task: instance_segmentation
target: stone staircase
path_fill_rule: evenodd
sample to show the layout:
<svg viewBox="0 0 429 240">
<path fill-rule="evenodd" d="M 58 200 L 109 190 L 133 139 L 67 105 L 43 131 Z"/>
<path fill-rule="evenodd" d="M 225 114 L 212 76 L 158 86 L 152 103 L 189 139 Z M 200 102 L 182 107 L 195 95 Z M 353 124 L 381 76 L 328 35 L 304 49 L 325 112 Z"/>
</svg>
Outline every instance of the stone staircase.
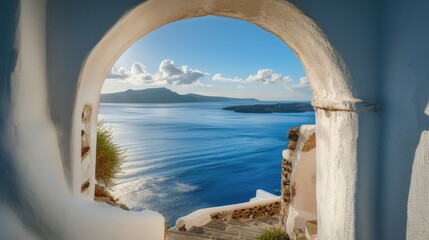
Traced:
<svg viewBox="0 0 429 240">
<path fill-rule="evenodd" d="M 279 215 L 274 215 L 256 219 L 231 219 L 225 222 L 213 220 L 206 224 L 200 227 L 192 227 L 186 231 L 181 231 L 170 229 L 168 233 L 168 240 L 201 240 L 206 239 L 229 240 L 235 239 L 240 240 L 256 240 L 259 236 L 262 230 L 266 228 L 275 227 L 279 227 Z"/>
</svg>

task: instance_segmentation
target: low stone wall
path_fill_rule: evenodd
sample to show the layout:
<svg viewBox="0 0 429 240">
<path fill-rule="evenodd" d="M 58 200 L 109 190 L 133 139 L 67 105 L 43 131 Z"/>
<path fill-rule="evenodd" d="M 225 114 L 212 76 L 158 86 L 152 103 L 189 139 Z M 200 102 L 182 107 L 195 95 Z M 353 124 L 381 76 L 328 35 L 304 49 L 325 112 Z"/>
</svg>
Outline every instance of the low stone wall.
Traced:
<svg viewBox="0 0 429 240">
<path fill-rule="evenodd" d="M 291 192 L 290 179 L 292 172 L 292 162 L 291 160 L 294 154 L 299 136 L 300 127 L 294 127 L 288 131 L 288 139 L 290 140 L 287 145 L 288 149 L 283 152 L 282 157 L 281 188 L 281 210 L 279 214 L 280 221 L 282 225 L 285 225 L 287 219 L 288 213 L 288 206 L 291 200 Z"/>
<path fill-rule="evenodd" d="M 280 199 L 279 201 L 268 204 L 255 206 L 251 207 L 238 209 L 229 211 L 223 211 L 210 214 L 210 216 L 212 220 L 223 221 L 223 222 L 227 221 L 231 219 L 253 219 L 260 218 L 268 216 L 272 216 L 280 213 Z"/>
<path fill-rule="evenodd" d="M 292 165 L 290 161 L 287 160 L 287 158 L 283 158 L 282 161 L 282 166 L 281 187 L 281 200 L 280 204 L 281 206 L 281 210 L 279 214 L 280 221 L 283 225 L 284 224 L 288 215 L 288 205 L 290 201 L 291 188 L 290 187 L 290 177 L 292 169 L 291 165 Z"/>
<path fill-rule="evenodd" d="M 187 215 L 177 219 L 174 229 L 180 231 L 185 231 L 193 226 L 197 227 L 202 226 L 213 220 L 221 221 L 225 222 L 231 219 L 256 219 L 261 217 L 277 215 L 280 211 L 280 197 L 258 189 L 256 192 L 256 196 L 248 202 L 202 209 L 199 209 Z"/>
</svg>

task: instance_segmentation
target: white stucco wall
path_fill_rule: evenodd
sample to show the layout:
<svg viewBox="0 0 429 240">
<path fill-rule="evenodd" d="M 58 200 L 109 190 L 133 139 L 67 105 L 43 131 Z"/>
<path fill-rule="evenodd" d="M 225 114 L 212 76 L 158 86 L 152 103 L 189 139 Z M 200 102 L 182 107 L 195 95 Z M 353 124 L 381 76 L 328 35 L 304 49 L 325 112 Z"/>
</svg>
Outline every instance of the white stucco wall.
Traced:
<svg viewBox="0 0 429 240">
<path fill-rule="evenodd" d="M 40 117 L 40 123 L 46 125 L 46 141 L 40 142 L 52 148 L 50 157 L 45 158 L 46 150 L 39 157 L 49 168 L 56 167 L 65 171 L 48 170 L 52 174 L 58 174 L 58 178 L 71 185 L 74 196 L 78 195 L 81 179 L 80 154 L 80 113 L 84 104 L 89 103 L 94 106 L 95 112 L 98 107 L 98 95 L 105 76 L 114 62 L 125 49 L 145 34 L 171 21 L 210 14 L 237 18 L 252 22 L 274 33 L 292 48 L 303 63 L 314 92 L 314 105 L 319 108 L 344 111 L 343 115 L 336 115 L 335 119 L 321 116 L 317 118 L 321 130 L 328 128 L 333 137 L 338 137 L 340 133 L 352 139 L 357 138 L 357 114 L 355 110 L 366 110 L 359 99 L 354 98 L 346 65 L 314 22 L 299 10 L 286 2 L 277 0 L 244 2 L 220 0 L 203 1 L 189 0 L 185 1 L 159 0 L 146 3 L 130 11 L 102 38 L 104 23 L 97 25 L 88 25 L 89 19 L 102 15 L 111 22 L 116 22 L 118 14 L 107 15 L 90 3 L 86 3 L 87 8 L 83 10 L 78 6 L 83 2 L 57 1 L 49 2 L 47 6 L 47 50 L 44 51 L 43 29 L 29 38 L 41 54 L 32 55 L 42 65 L 34 68 L 40 72 L 40 81 L 33 82 L 39 87 L 34 89 L 32 102 L 47 95 L 49 103 L 40 102 L 41 111 L 27 112 L 31 99 L 23 98 L 16 107 L 17 114 L 28 114 L 16 121 L 22 121 L 21 130 L 28 130 L 37 120 L 30 123 L 28 119 Z M 354 196 L 357 181 L 355 171 L 356 157 L 353 153 L 356 147 L 346 143 L 341 145 L 349 155 L 329 147 L 322 151 L 322 161 L 329 161 L 332 153 L 349 159 L 341 170 L 349 176 L 343 179 L 350 185 L 337 184 L 334 171 L 326 170 L 325 182 L 338 194 L 329 195 L 321 192 L 318 200 L 322 209 L 330 213 L 322 216 L 320 220 L 332 221 L 339 224 L 335 229 L 327 225 L 320 230 L 325 238 L 339 237 L 343 239 L 352 239 L 355 235 L 356 224 L 354 208 L 337 207 L 348 205 L 359 205 Z M 72 205 L 77 210 L 69 212 L 71 221 L 79 214 L 83 217 L 91 213 L 88 219 L 95 216 L 92 211 L 96 211 L 73 198 L 53 203 L 43 197 L 43 202 L 52 203 L 43 221 L 65 237 L 70 236 L 74 229 L 65 229 L 64 222 L 50 219 L 61 208 L 69 209 Z M 38 176 L 39 171 L 30 168 L 33 184 L 44 184 L 50 175 Z M 44 28 L 43 20 L 46 15 L 42 4 L 33 11 L 40 18 L 33 23 Z M 105 7 L 111 11 L 116 7 L 120 10 L 133 6 L 130 2 L 113 3 Z M 77 76 L 76 67 L 83 64 L 83 57 L 91 51 L 81 73 L 79 83 L 72 76 Z M 41 146 L 31 144 L 32 137 L 23 132 L 31 147 L 39 149 Z M 80 225 L 82 237 L 91 232 L 84 225 Z M 336 128 L 342 123 L 353 123 L 348 128 Z M 24 87 L 16 91 L 17 96 L 29 89 Z M 61 188 L 62 184 L 54 185 L 58 191 L 67 191 Z M 323 141 L 329 146 L 332 140 L 326 137 Z M 30 74 L 31 70 L 23 70 L 16 73 Z M 48 91 L 43 94 L 41 87 L 46 85 Z M 43 70 L 47 70 L 47 85 L 45 81 Z M 75 103 L 74 101 L 74 89 L 78 89 Z M 33 189 L 43 190 L 42 186 L 37 185 Z M 74 115 L 70 114 L 69 106 L 73 108 Z M 36 157 L 31 150 L 25 153 Z M 95 48 L 87 47 L 98 42 Z M 348 222 L 345 226 L 339 227 L 342 222 Z M 45 51 L 48 59 L 43 61 Z M 21 66 L 30 66 L 29 61 Z M 105 227 L 112 231 L 119 229 Z M 93 127 L 97 120 L 93 117 Z M 92 126 L 92 136 L 96 132 Z M 23 1 L 23 6 L 30 3 Z M 30 56 L 26 61 L 33 60 Z M 135 235 L 134 231 L 127 232 Z M 344 208 L 348 214 L 343 213 Z M 119 219 L 123 219 L 114 214 Z"/>
<path fill-rule="evenodd" d="M 46 1 L 22 1 L 20 8 L 18 38 L 16 44 L 19 53 L 18 60 L 13 76 L 13 116 L 14 128 L 13 135 L 9 135 L 9 140 L 15 151 L 16 155 L 15 164 L 20 185 L 20 200 L 25 214 L 19 215 L 13 215 L 18 210 L 11 211 L 10 207 L 0 203 L 0 211 L 5 214 L 1 216 L 0 221 L 6 223 L 2 227 L 7 227 L 6 231 L 0 231 L 0 239 L 143 239 L 159 240 L 164 238 L 164 218 L 159 214 L 151 211 L 133 212 L 125 211 L 105 205 L 100 205 L 93 202 L 84 202 L 80 198 L 73 196 L 69 189 L 63 169 L 57 135 L 55 128 L 49 116 L 47 87 L 46 64 Z"/>
<path fill-rule="evenodd" d="M 429 239 L 429 173 L 429 131 L 424 131 L 421 136 L 419 144 L 416 150 L 412 171 L 407 210 L 407 239 Z"/>
<path fill-rule="evenodd" d="M 429 129 L 429 116 L 425 113 L 429 100 L 429 28 L 425 27 L 429 20 L 428 10 L 429 6 L 429 1 L 401 1 L 397 0 L 387 1 L 382 0 L 379 5 L 384 9 L 380 14 L 380 24 L 379 31 L 380 41 L 378 53 L 380 57 L 379 69 L 380 83 L 384 90 L 380 92 L 382 106 L 381 119 L 382 123 L 380 141 L 382 145 L 380 160 L 380 191 L 377 210 L 378 210 L 379 234 L 379 239 L 427 239 L 427 233 L 429 218 L 427 211 L 429 204 L 427 194 L 429 187 L 427 180 L 429 172 L 422 169 L 428 169 L 427 156 L 429 152 L 426 133 Z M 419 165 L 420 170 L 415 170 Z M 426 182 L 422 185 L 416 184 Z M 415 213 L 420 210 L 420 214 Z"/>
<path fill-rule="evenodd" d="M 411 180 L 407 208 L 407 239 L 429 239 L 429 173 L 429 130 L 424 130 L 421 135 L 420 140 L 415 153 L 411 176 Z M 425 110 L 425 114 L 429 116 L 429 101 Z"/>
<path fill-rule="evenodd" d="M 307 220 L 317 220 L 317 215 L 316 192 L 316 150 L 314 149 L 304 153 L 301 156 L 300 164 L 294 172 L 296 173 L 296 177 L 293 182 L 296 182 L 296 194 L 293 200 L 294 207 L 308 214 L 310 218 Z"/>
<path fill-rule="evenodd" d="M 2 204 L 2 212 L 15 214 L 16 229 L 25 228 L 41 236 L 70 235 L 81 230 L 83 239 L 92 232 L 83 225 L 73 225 L 78 215 L 89 220 L 98 215 L 115 216 L 124 221 L 122 214 L 84 204 L 70 198 L 69 185 L 75 192 L 78 169 L 74 163 L 78 139 L 72 131 L 72 123 L 78 120 L 72 112 L 82 107 L 83 101 L 89 100 L 96 107 L 98 102 L 97 96 L 92 94 L 101 88 L 102 78 L 119 55 L 131 44 L 146 33 L 166 23 L 186 17 L 198 16 L 210 13 L 243 19 L 257 24 L 276 34 L 292 48 L 303 62 L 315 94 L 314 105 L 319 108 L 316 113 L 318 142 L 317 184 L 331 194 L 317 193 L 319 239 L 404 239 L 419 239 L 425 226 L 410 223 L 427 221 L 429 216 L 412 214 L 427 207 L 426 188 L 418 183 L 427 179 L 427 172 L 414 170 L 414 166 L 427 166 L 427 140 L 424 133 L 429 129 L 428 117 L 424 112 L 428 103 L 429 75 L 427 65 L 429 53 L 428 2 L 415 0 L 405 1 L 396 0 L 308 1 L 290 0 L 315 22 L 299 17 L 300 11 L 282 8 L 283 1 L 172 1 L 163 0 L 151 1 L 152 13 L 142 12 L 136 16 L 134 24 L 123 25 L 116 34 L 111 27 L 121 19 L 125 19 L 141 1 L 137 0 L 120 1 L 106 0 L 100 8 L 98 1 L 74 0 L 48 1 L 46 10 L 44 1 L 34 1 L 22 1 L 19 36 L 17 47 L 20 55 L 13 81 L 13 102 L 2 102 L 0 106 L 11 105 L 13 112 L 4 117 L 11 121 L 6 129 L 13 129 L 13 134 L 1 136 L 14 156 L 2 155 L 2 166 L 11 166 L 20 181 L 7 190 L 2 184 L 1 193 L 14 194 L 14 209 L 6 210 L 12 203 Z M 88 55 L 98 43 L 105 44 L 105 60 L 88 65 L 94 75 L 80 71 Z M 364 103 L 352 104 L 358 99 L 372 99 L 381 101 L 381 111 L 375 113 L 367 112 Z M 311 28 L 302 28 L 303 24 L 318 24 L 317 38 L 307 41 Z M 25 216 L 19 214 L 18 206 L 29 211 Z M 319 48 L 324 39 L 328 38 L 329 46 Z M 131 37 L 118 42 L 114 38 L 127 35 Z M 87 93 L 77 91 L 84 85 L 89 88 Z M 334 62 L 338 52 L 344 61 Z M 79 73 L 89 78 L 79 82 Z M 106 223 L 113 233 L 117 228 Z M 64 215 L 59 220 L 56 216 L 59 211 Z M 12 58 L 3 58 L 3 62 L 12 61 Z M 153 3 L 164 3 L 164 7 Z M 9 81 L 1 74 L 2 80 Z"/>
<path fill-rule="evenodd" d="M 356 224 L 356 205 L 355 196 L 357 190 L 355 183 L 357 175 L 357 163 L 352 159 L 356 159 L 357 152 L 358 124 L 358 113 L 337 111 L 335 112 L 327 112 L 323 110 L 316 110 L 317 162 L 317 187 L 318 233 L 318 239 L 355 239 L 356 228 L 352 227 Z"/>
</svg>

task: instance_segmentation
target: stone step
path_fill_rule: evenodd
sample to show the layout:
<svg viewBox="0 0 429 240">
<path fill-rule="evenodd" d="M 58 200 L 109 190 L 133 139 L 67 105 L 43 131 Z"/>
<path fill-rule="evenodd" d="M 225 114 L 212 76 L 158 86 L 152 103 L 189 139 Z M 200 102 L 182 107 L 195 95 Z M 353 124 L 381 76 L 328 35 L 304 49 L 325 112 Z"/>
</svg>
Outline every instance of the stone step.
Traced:
<svg viewBox="0 0 429 240">
<path fill-rule="evenodd" d="M 227 229 L 232 226 L 231 225 L 220 221 L 211 220 L 213 221 L 211 221 L 203 226 L 202 227 L 208 228 L 215 229 L 223 231 L 227 230 Z"/>
<path fill-rule="evenodd" d="M 229 233 L 239 234 L 241 240 L 242 239 L 251 240 L 256 239 L 260 234 L 261 230 L 251 225 L 248 225 L 238 220 L 235 220 L 231 222 L 237 225 L 231 225 L 227 223 L 213 220 L 203 226 L 204 228 L 217 229 L 215 230 L 225 231 Z"/>
<path fill-rule="evenodd" d="M 263 229 L 252 227 L 247 227 L 235 226 L 231 226 L 227 231 L 227 232 L 236 233 L 247 233 L 258 234 L 263 231 L 261 230 Z"/>
<path fill-rule="evenodd" d="M 170 240 L 203 240 L 212 239 L 211 237 L 203 235 L 193 233 L 182 231 L 172 230 L 170 229 L 168 233 L 168 235 L 167 239 Z"/>
<path fill-rule="evenodd" d="M 251 240 L 256 239 L 260 236 L 261 230 L 257 229 L 244 227 L 236 226 L 231 226 L 227 231 L 227 232 L 232 233 L 238 233 L 242 239 Z"/>
<path fill-rule="evenodd" d="M 212 239 L 233 240 L 236 239 L 242 239 L 238 233 L 231 233 L 224 231 L 210 228 L 200 227 L 191 227 L 188 231 L 188 232 L 196 234 L 199 234 L 211 237 L 212 237 Z"/>
<path fill-rule="evenodd" d="M 173 230 L 169 230 L 169 234 L 168 239 L 171 240 L 186 240 L 184 239 L 195 240 L 211 239 L 222 240 L 257 240 L 261 233 L 263 229 L 268 228 L 279 225 L 279 220 L 277 215 L 275 216 L 269 216 L 261 218 L 255 219 L 231 219 L 225 222 L 213 220 L 203 226 L 199 227 L 192 226 L 189 230 L 185 232 Z"/>
<path fill-rule="evenodd" d="M 248 227 L 252 227 L 252 226 L 246 223 L 241 220 L 233 219 L 231 219 L 225 222 L 228 224 L 234 226 Z"/>
<path fill-rule="evenodd" d="M 248 219 L 244 220 L 241 220 L 244 222 L 250 226 L 248 227 L 254 228 L 258 228 L 262 229 L 272 227 L 273 225 L 260 220 L 261 219 Z"/>
<path fill-rule="evenodd" d="M 269 216 L 267 217 L 259 219 L 256 219 L 271 226 L 275 226 L 275 225 L 279 224 L 279 218 L 277 215 L 276 217 L 272 216 Z"/>
</svg>

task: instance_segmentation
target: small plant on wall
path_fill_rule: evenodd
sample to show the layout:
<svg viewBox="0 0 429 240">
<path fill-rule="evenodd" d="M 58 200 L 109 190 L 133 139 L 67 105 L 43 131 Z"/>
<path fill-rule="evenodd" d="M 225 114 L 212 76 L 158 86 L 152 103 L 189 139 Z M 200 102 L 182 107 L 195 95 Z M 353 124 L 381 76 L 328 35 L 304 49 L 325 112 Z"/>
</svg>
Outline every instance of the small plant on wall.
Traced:
<svg viewBox="0 0 429 240">
<path fill-rule="evenodd" d="M 113 132 L 111 126 L 107 126 L 103 121 L 99 121 L 97 125 L 97 134 L 96 157 L 96 164 L 95 177 L 98 184 L 102 185 L 106 188 L 112 188 L 115 184 L 115 182 L 121 173 L 121 167 L 125 161 L 126 156 L 125 154 L 126 150 L 119 145 L 113 142 Z"/>
</svg>

